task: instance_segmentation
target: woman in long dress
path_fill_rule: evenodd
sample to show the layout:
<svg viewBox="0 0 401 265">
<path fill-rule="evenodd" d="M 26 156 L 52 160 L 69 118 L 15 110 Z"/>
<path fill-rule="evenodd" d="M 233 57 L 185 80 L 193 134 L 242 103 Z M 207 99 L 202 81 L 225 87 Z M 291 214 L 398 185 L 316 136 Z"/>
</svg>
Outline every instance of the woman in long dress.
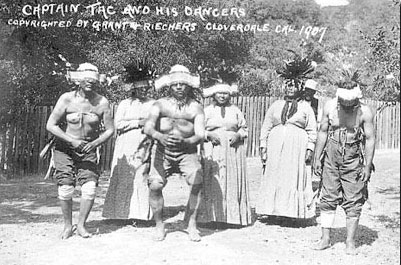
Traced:
<svg viewBox="0 0 401 265">
<path fill-rule="evenodd" d="M 292 79 L 288 79 L 286 84 L 287 94 L 284 100 L 276 100 L 267 111 L 261 130 L 260 145 L 261 149 L 262 161 L 265 162 L 264 168 L 264 172 L 261 179 L 260 190 L 256 208 L 257 213 L 263 215 L 283 216 L 293 218 L 311 218 L 315 214 L 312 202 L 313 196 L 311 175 L 306 173 L 306 164 L 311 161 L 316 139 L 316 134 L 317 127 L 314 113 L 309 103 L 302 99 L 301 84 Z"/>
<path fill-rule="evenodd" d="M 238 107 L 230 103 L 230 95 L 236 90 L 236 86 L 230 86 L 227 84 L 219 84 L 204 90 L 204 96 L 213 96 L 213 102 L 205 108 L 205 116 L 206 140 L 204 144 L 204 181 L 203 198 L 198 216 L 198 222 L 214 222 L 245 226 L 251 224 L 251 211 L 246 170 L 246 150 L 244 144 L 244 140 L 248 134 L 248 130 L 244 116 Z"/>
<path fill-rule="evenodd" d="M 120 103 L 117 108 L 114 119 L 117 133 L 111 169 L 110 184 L 106 196 L 103 211 L 103 217 L 114 219 L 130 219 L 151 220 L 153 216 L 149 203 L 149 192 L 147 182 L 149 167 L 148 159 L 149 149 L 152 143 L 142 131 L 143 125 L 154 100 L 148 98 L 148 92 L 150 85 L 147 74 L 147 69 L 136 68 L 132 65 L 127 68 L 125 90 L 130 92 L 131 96 Z"/>
</svg>

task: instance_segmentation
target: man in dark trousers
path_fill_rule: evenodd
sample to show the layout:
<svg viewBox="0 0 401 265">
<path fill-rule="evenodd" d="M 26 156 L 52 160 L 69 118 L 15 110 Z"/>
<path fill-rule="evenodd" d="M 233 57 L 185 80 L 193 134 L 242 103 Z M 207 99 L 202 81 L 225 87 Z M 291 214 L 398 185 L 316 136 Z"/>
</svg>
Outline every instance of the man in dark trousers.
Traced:
<svg viewBox="0 0 401 265">
<path fill-rule="evenodd" d="M 313 248 L 317 250 L 322 250 L 330 247 L 330 229 L 333 225 L 337 206 L 341 205 L 346 214 L 346 226 L 347 230 L 346 249 L 346 254 L 356 254 L 355 237 L 363 204 L 367 199 L 367 185 L 373 169 L 373 159 L 375 148 L 374 115 L 371 109 L 360 101 L 362 97 L 358 72 L 352 74 L 345 74 L 343 79 L 336 83 L 338 87 L 336 97 L 325 104 L 315 151 L 315 159 L 313 167 L 316 174 L 322 176 L 322 188 L 320 201 L 322 236 L 320 241 Z"/>
</svg>

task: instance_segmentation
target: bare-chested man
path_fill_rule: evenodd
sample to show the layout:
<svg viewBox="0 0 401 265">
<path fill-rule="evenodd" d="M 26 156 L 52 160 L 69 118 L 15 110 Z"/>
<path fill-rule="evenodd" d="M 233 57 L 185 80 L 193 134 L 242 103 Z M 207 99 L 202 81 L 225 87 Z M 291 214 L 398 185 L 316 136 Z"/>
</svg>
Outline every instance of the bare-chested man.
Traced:
<svg viewBox="0 0 401 265">
<path fill-rule="evenodd" d="M 155 85 L 156 89 L 163 87 L 170 87 L 170 96 L 158 100 L 150 110 L 150 114 L 145 124 L 144 132 L 157 141 L 157 142 L 152 154 L 152 163 L 149 175 L 150 203 L 153 211 L 156 224 L 155 240 L 164 240 L 166 233 L 162 219 L 162 213 L 164 202 L 162 191 L 167 182 L 167 177 L 176 172 L 182 174 L 191 188 L 188 204 L 188 234 L 191 241 L 200 241 L 200 236 L 196 226 L 196 217 L 197 211 L 200 201 L 200 194 L 203 178 L 203 174 L 200 159 L 197 153 L 197 146 L 204 138 L 204 114 L 202 105 L 194 99 L 194 90 L 199 88 L 199 76 L 192 75 L 186 67 L 180 65 L 176 65 L 171 68 L 170 73 L 155 81 Z"/>
<path fill-rule="evenodd" d="M 61 235 L 61 239 L 66 239 L 73 235 L 72 214 L 72 199 L 74 190 L 77 183 L 81 186 L 81 196 L 79 218 L 77 225 L 77 232 L 81 237 L 87 238 L 92 235 L 85 229 L 85 223 L 87 219 L 94 202 L 99 175 L 97 164 L 97 159 L 96 148 L 106 141 L 114 133 L 114 128 L 109 103 L 106 98 L 96 93 L 95 89 L 99 82 L 99 75 L 97 67 L 88 63 L 84 63 L 79 66 L 76 72 L 71 72 L 71 77 L 79 86 L 76 91 L 68 92 L 61 95 L 48 120 L 47 125 L 47 130 L 57 137 L 55 148 L 53 155 L 55 170 L 55 176 L 58 186 L 58 194 L 64 219 L 64 229 Z M 100 133 L 99 129 L 102 121 L 105 129 L 104 133 Z M 60 123 L 66 123 L 66 129 L 60 127 Z"/>
<path fill-rule="evenodd" d="M 337 205 L 341 205 L 345 211 L 347 232 L 346 245 L 346 254 L 356 254 L 355 235 L 357 230 L 362 207 L 367 198 L 367 184 L 370 178 L 373 167 L 372 162 L 375 148 L 374 115 L 368 106 L 360 102 L 362 95 L 359 85 L 358 75 L 345 75 L 349 77 L 338 83 L 337 97 L 329 101 L 325 104 L 315 151 L 314 172 L 322 177 L 322 192 L 320 201 L 322 236 L 320 241 L 313 248 L 317 250 L 322 250 L 330 247 L 330 229 L 333 225 Z"/>
</svg>

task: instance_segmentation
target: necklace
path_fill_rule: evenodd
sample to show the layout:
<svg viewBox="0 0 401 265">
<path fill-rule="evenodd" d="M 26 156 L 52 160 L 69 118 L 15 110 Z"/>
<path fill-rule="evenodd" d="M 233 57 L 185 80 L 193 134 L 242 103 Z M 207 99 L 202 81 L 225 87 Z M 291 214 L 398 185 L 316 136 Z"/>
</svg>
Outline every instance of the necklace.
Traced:
<svg viewBox="0 0 401 265">
<path fill-rule="evenodd" d="M 177 99 L 173 97 L 170 97 L 169 100 L 176 108 L 181 111 L 182 110 L 186 107 L 187 107 L 187 106 L 190 101 L 190 99 L 186 97 L 187 98 L 181 99 Z"/>
</svg>

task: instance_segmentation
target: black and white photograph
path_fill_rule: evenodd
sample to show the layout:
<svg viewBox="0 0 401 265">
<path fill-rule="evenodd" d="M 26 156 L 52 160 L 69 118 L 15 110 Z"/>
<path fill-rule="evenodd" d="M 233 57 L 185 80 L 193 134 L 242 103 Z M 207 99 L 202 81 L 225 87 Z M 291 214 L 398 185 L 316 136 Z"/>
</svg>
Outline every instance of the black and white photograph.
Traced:
<svg viewBox="0 0 401 265">
<path fill-rule="evenodd" d="M 264 265 L 268 264 L 333 265 L 391 265 L 400 263 L 400 22 L 401 1 L 396 0 L 15 0 L 0 0 L 0 265 L 136 264 L 141 265 Z"/>
</svg>

